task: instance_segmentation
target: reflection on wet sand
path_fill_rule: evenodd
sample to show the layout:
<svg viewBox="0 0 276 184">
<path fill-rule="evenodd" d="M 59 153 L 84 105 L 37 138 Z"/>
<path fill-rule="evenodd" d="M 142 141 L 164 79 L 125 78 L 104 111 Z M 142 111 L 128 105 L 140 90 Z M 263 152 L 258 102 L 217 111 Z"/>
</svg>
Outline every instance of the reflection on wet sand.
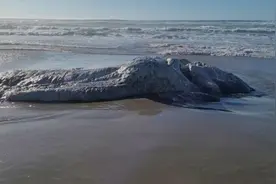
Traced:
<svg viewBox="0 0 276 184">
<path fill-rule="evenodd" d="M 159 115 L 157 114 L 162 113 L 162 112 L 164 108 L 170 108 L 166 105 L 159 103 L 146 99 L 140 98 L 142 99 L 129 99 L 117 101 L 104 102 L 82 103 L 70 103 L 64 104 L 55 103 L 51 104 L 27 103 L 11 103 L 5 102 L 1 104 L 0 103 L 0 107 L 7 109 L 8 108 L 16 108 L 33 110 L 33 109 L 37 110 L 46 111 L 54 111 L 77 110 L 106 110 L 123 111 L 127 111 L 135 113 L 139 115 L 150 116 Z"/>
</svg>

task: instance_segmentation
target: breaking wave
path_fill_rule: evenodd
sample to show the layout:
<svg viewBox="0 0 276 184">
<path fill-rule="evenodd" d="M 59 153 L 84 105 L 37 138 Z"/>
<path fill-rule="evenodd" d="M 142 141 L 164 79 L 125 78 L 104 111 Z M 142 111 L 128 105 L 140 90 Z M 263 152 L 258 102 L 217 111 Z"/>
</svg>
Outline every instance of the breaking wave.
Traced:
<svg viewBox="0 0 276 184">
<path fill-rule="evenodd" d="M 218 33 L 247 33 L 264 34 L 274 34 L 275 32 L 276 31 L 272 28 L 225 28 L 210 26 L 199 26 L 201 27 L 196 27 L 190 28 L 192 27 L 185 28 L 173 27 L 169 28 L 165 28 L 162 30 L 169 32 L 189 32 L 194 31 L 206 33 L 211 33 L 209 32 Z"/>
<path fill-rule="evenodd" d="M 231 56 L 237 56 L 260 57 L 269 58 L 274 56 L 274 32 L 275 27 L 273 22 L 265 21 L 124 21 L 116 20 L 112 21 L 94 20 L 65 21 L 59 20 L 0 20 L 0 43 L 1 49 L 39 49 L 43 47 L 42 49 L 60 50 L 89 53 L 126 54 L 142 55 L 147 54 L 178 55 L 185 55 L 189 54 L 198 55 Z M 118 48 L 115 50 L 108 50 L 108 48 Z M 169 44 L 166 47 L 161 44 Z"/>
<path fill-rule="evenodd" d="M 168 27 L 154 27 L 150 28 L 130 27 L 114 27 L 116 28 L 108 27 L 61 27 L 53 25 L 39 25 L 41 26 L 33 25 L 25 25 L 9 24 L 3 23 L 5 24 L 0 24 L 0 35 L 8 35 L 31 36 L 76 36 L 74 35 L 83 36 L 113 36 L 117 34 L 123 35 L 132 34 L 149 35 L 153 35 L 153 38 L 158 38 L 160 34 L 166 35 L 166 33 L 171 32 L 177 32 L 190 33 L 194 32 L 203 33 L 221 33 L 234 34 L 238 33 L 243 34 L 258 34 L 273 35 L 275 32 L 274 27 L 244 27 L 246 28 L 233 26 L 229 27 L 204 25 L 200 26 L 192 26 L 188 25 L 184 26 Z M 168 38 L 172 39 L 169 35 Z M 176 36 L 175 39 L 179 39 Z"/>
</svg>

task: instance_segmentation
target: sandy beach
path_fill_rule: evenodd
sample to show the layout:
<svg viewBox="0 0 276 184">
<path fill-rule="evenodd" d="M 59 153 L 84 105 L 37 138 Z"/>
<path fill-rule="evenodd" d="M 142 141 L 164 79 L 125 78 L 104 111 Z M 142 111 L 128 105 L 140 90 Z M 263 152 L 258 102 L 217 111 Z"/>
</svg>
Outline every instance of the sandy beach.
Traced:
<svg viewBox="0 0 276 184">
<path fill-rule="evenodd" d="M 151 183 L 175 183 L 204 184 L 208 183 L 217 184 L 223 183 L 236 184 L 248 183 L 255 184 L 276 182 L 276 123 L 274 118 L 253 117 L 224 112 L 195 110 L 171 107 L 149 101 L 144 99 L 138 100 L 129 100 L 93 105 L 84 104 L 81 108 L 74 108 L 74 104 L 62 109 L 59 105 L 37 105 L 27 108 L 11 108 L 1 108 L 0 135 L 0 183 L 18 184 L 53 183 L 65 184 L 82 183 L 120 184 Z"/>
</svg>

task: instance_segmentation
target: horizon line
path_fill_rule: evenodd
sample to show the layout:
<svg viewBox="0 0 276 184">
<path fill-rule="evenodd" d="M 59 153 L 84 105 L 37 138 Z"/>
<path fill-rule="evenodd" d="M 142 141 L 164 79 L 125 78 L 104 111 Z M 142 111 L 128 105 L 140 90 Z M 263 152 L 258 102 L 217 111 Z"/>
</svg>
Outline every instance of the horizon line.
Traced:
<svg viewBox="0 0 276 184">
<path fill-rule="evenodd" d="M 28 18 L 10 17 L 0 17 L 0 19 L 5 20 L 3 19 L 20 20 L 54 20 L 73 21 L 273 21 L 275 20 L 263 19 L 122 19 L 110 18 L 112 19 L 104 18 L 95 19 L 93 18 Z"/>
</svg>

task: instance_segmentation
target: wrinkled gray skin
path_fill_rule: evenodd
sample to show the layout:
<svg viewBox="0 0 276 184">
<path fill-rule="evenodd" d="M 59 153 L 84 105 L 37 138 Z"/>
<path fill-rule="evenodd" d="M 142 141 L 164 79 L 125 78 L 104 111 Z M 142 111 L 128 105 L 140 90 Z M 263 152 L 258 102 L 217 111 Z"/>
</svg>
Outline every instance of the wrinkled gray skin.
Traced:
<svg viewBox="0 0 276 184">
<path fill-rule="evenodd" d="M 115 100 L 119 99 L 144 97 L 166 103 L 172 103 L 176 102 L 185 103 L 193 103 L 213 101 L 218 101 L 221 96 L 237 93 L 249 93 L 254 90 L 240 79 L 234 75 L 223 71 L 215 67 L 212 67 L 200 62 L 192 63 L 186 60 L 153 58 L 137 58 L 131 62 L 121 66 L 89 70 L 80 69 L 64 70 L 19 70 L 10 72 L 0 73 L 0 96 L 2 100 L 11 101 L 54 102 L 90 102 Z"/>
</svg>

